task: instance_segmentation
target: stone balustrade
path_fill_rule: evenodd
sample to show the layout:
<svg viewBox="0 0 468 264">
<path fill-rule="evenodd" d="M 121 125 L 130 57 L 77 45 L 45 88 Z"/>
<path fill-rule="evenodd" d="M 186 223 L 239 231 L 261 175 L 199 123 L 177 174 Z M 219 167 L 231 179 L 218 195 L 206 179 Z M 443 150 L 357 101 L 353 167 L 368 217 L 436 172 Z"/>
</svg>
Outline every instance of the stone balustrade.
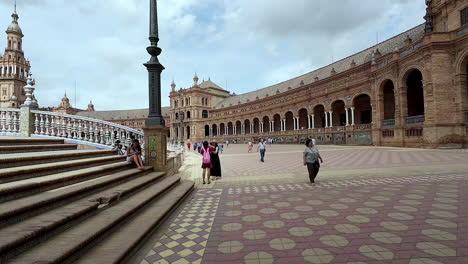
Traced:
<svg viewBox="0 0 468 264">
<path fill-rule="evenodd" d="M 10 108 L 0 108 L 0 135 L 3 136 L 18 136 L 20 133 L 20 125 L 21 121 L 20 114 L 20 109 Z"/>
<path fill-rule="evenodd" d="M 122 144 L 127 146 L 131 144 L 131 139 L 138 139 L 144 148 L 144 132 L 114 123 L 80 116 L 44 111 L 32 110 L 23 113 L 22 109 L 0 108 L 0 135 L 5 136 L 18 136 L 23 135 L 37 137 L 64 138 L 69 142 L 106 149 L 112 148 L 118 139 Z M 22 131 L 24 130 L 32 130 L 30 131 Z"/>
</svg>

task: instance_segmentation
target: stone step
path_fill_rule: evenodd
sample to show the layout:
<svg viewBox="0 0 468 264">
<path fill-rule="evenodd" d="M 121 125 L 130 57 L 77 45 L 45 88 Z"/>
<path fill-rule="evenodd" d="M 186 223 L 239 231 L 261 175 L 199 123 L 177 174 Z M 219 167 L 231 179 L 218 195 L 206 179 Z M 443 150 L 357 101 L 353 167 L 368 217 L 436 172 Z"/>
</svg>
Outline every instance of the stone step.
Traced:
<svg viewBox="0 0 468 264">
<path fill-rule="evenodd" d="M 64 161 L 41 164 L 30 165 L 8 168 L 0 169 L 0 184 L 3 183 L 20 180 L 47 175 L 79 169 L 84 168 L 88 168 L 93 166 L 102 165 L 113 163 L 121 161 L 125 161 L 125 156 L 109 156 L 88 158 L 68 161 Z"/>
<path fill-rule="evenodd" d="M 90 263 L 97 264 L 124 263 L 129 263 L 129 258 L 135 251 L 165 218 L 193 189 L 195 183 L 191 181 L 182 181 L 162 197 L 156 201 L 152 203 L 130 221 L 119 227 L 118 232 L 114 232 L 97 244 L 90 247 L 88 251 L 75 262 L 77 264 L 86 264 Z"/>
<path fill-rule="evenodd" d="M 0 146 L 0 154 L 18 153 L 35 152 L 53 151 L 62 150 L 72 150 L 77 149 L 77 145 L 75 144 L 45 144 L 41 145 L 14 145 Z"/>
<path fill-rule="evenodd" d="M 98 210 L 103 201 L 108 205 L 124 198 L 131 193 L 149 186 L 164 176 L 164 173 L 152 173 L 136 177 L 129 181 L 79 200 L 46 212 L 18 223 L 10 225 L 0 229 L 0 256 L 13 256 L 45 240 L 53 234 L 59 232 L 63 225 L 69 226 L 76 221 L 85 217 Z"/>
<path fill-rule="evenodd" d="M 14 137 L 0 137 L 0 146 L 5 146 L 30 145 L 34 145 L 55 144 L 63 144 L 65 143 L 64 139 L 59 139 L 39 138 L 34 138 Z"/>
<path fill-rule="evenodd" d="M 121 162 L 87 168 L 66 172 L 43 176 L 39 177 L 0 184 L 0 202 L 18 198 L 35 193 L 53 189 L 73 184 L 113 173 L 113 172 L 134 167 L 134 164 L 125 161 Z"/>
<path fill-rule="evenodd" d="M 118 228 L 127 220 L 131 220 L 134 216 L 140 212 L 142 208 L 149 204 L 175 185 L 180 182 L 180 177 L 171 176 L 163 179 L 156 184 L 151 186 L 112 206 L 90 217 L 78 224 L 53 237 L 31 249 L 9 260 L 8 263 L 63 263 L 73 257 L 73 255 L 80 253 L 82 249 L 101 239 L 107 234 Z"/>
<path fill-rule="evenodd" d="M 82 182 L 72 185 L 49 191 L 47 191 L 22 198 L 2 203 L 0 203 L 0 224 L 10 223 L 14 223 L 43 212 L 45 210 L 55 208 L 67 203 L 74 198 L 79 199 L 92 193 L 126 182 L 142 172 L 134 167 L 133 169 L 127 169 L 113 174 Z M 145 167 L 144 173 L 152 171 L 152 167 Z"/>
<path fill-rule="evenodd" d="M 61 151 L 39 152 L 26 153 L 4 154 L 0 155 L 0 168 L 7 168 L 37 164 L 41 164 L 47 162 L 54 162 L 89 158 L 94 157 L 107 156 L 114 155 L 117 153 L 113 150 L 65 150 Z"/>
</svg>

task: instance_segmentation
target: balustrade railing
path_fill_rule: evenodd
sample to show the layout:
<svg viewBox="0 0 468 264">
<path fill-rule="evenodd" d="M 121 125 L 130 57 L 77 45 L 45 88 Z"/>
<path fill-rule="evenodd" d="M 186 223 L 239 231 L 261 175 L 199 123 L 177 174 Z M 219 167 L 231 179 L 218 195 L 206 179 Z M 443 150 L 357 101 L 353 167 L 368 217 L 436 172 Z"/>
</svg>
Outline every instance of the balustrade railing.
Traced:
<svg viewBox="0 0 468 264">
<path fill-rule="evenodd" d="M 20 131 L 20 126 L 21 122 L 20 115 L 20 109 L 10 108 L 1 108 L 0 111 L 0 135 L 4 136 L 8 136 L 19 135 Z"/>
<path fill-rule="evenodd" d="M 114 123 L 80 116 L 43 111 L 33 110 L 32 112 L 34 120 L 34 128 L 33 135 L 38 136 L 64 138 L 73 141 L 88 143 L 92 143 L 89 145 L 98 145 L 109 148 L 114 146 L 115 142 L 118 140 L 123 144 L 127 146 L 131 144 L 131 139 L 138 139 L 143 148 L 144 146 L 144 135 L 142 131 L 134 129 Z"/>
<path fill-rule="evenodd" d="M 355 129 L 358 130 L 368 130 L 372 129 L 372 124 L 370 123 L 368 124 L 359 124 L 355 125 Z"/>
<path fill-rule="evenodd" d="M 425 116 L 423 115 L 419 115 L 417 116 L 412 116 L 406 117 L 406 124 L 419 124 L 424 123 L 425 119 Z"/>
</svg>

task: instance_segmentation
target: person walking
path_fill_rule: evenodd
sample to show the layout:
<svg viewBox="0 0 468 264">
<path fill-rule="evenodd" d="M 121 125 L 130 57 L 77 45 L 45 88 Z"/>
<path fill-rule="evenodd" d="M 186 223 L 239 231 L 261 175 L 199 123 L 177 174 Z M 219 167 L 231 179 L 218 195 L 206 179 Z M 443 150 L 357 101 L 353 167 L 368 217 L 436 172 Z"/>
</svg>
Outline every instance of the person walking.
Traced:
<svg viewBox="0 0 468 264">
<path fill-rule="evenodd" d="M 315 144 L 315 139 L 307 139 L 305 143 L 306 147 L 304 151 L 303 158 L 304 166 L 307 166 L 309 177 L 311 183 L 315 183 L 315 179 L 319 171 L 320 167 L 320 163 L 323 163 L 323 160 L 319 153 L 319 152 Z"/>
<path fill-rule="evenodd" d="M 190 149 L 191 145 L 190 141 L 188 142 L 187 143 L 187 148 L 190 153 Z"/>
<path fill-rule="evenodd" d="M 204 140 L 203 145 L 203 146 L 200 151 L 202 155 L 202 164 L 201 168 L 204 170 L 202 172 L 203 184 L 206 184 L 205 178 L 207 178 L 209 184 L 211 183 L 210 179 L 212 166 L 213 167 L 211 159 L 211 153 L 213 150 L 213 148 L 209 146 L 208 142 Z"/>
<path fill-rule="evenodd" d="M 143 162 L 141 157 L 142 151 L 141 147 L 138 140 L 136 139 L 135 138 L 132 142 L 132 144 L 129 148 L 127 152 L 127 162 L 131 162 L 136 164 L 138 168 L 138 169 L 142 170 L 143 168 Z"/>
<path fill-rule="evenodd" d="M 252 142 L 250 140 L 248 143 L 248 153 L 251 153 L 253 146 Z"/>
<path fill-rule="evenodd" d="M 199 153 L 201 153 L 202 146 L 202 142 L 198 142 L 197 146 L 198 152 Z"/>
<path fill-rule="evenodd" d="M 212 166 L 212 168 L 210 171 L 211 176 L 213 176 L 217 178 L 215 179 L 220 179 L 222 175 L 221 172 L 221 168 L 219 154 L 220 148 L 217 142 L 210 143 L 214 149 L 210 154 Z"/>
<path fill-rule="evenodd" d="M 221 143 L 218 147 L 219 149 L 219 153 L 222 154 L 224 149 L 224 145 L 222 144 Z"/>
<path fill-rule="evenodd" d="M 229 146 L 229 142 L 230 144 L 229 140 L 226 140 L 226 148 L 230 147 Z"/>
<path fill-rule="evenodd" d="M 266 149 L 266 145 L 263 138 L 261 138 L 259 143 L 257 147 L 257 152 L 261 151 L 260 152 L 260 161 L 263 162 L 264 162 L 264 158 Z"/>
</svg>

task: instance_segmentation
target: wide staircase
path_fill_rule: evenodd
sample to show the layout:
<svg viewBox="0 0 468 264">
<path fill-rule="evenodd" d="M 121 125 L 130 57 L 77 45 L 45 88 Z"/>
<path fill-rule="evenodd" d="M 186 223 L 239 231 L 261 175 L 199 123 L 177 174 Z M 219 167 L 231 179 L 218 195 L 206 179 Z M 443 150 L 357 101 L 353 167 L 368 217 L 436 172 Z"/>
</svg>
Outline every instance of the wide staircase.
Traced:
<svg viewBox="0 0 468 264">
<path fill-rule="evenodd" d="M 65 144 L 63 140 L 45 139 L 0 138 L 0 264 L 11 263 L 127 263 L 129 258 L 160 223 L 189 193 L 193 189 L 194 183 L 190 181 L 184 181 L 176 176 L 166 176 L 165 173 L 155 172 L 149 166 L 140 171 L 132 164 L 125 161 L 125 157 L 116 155 L 114 150 L 78 150 L 77 145 Z"/>
</svg>

